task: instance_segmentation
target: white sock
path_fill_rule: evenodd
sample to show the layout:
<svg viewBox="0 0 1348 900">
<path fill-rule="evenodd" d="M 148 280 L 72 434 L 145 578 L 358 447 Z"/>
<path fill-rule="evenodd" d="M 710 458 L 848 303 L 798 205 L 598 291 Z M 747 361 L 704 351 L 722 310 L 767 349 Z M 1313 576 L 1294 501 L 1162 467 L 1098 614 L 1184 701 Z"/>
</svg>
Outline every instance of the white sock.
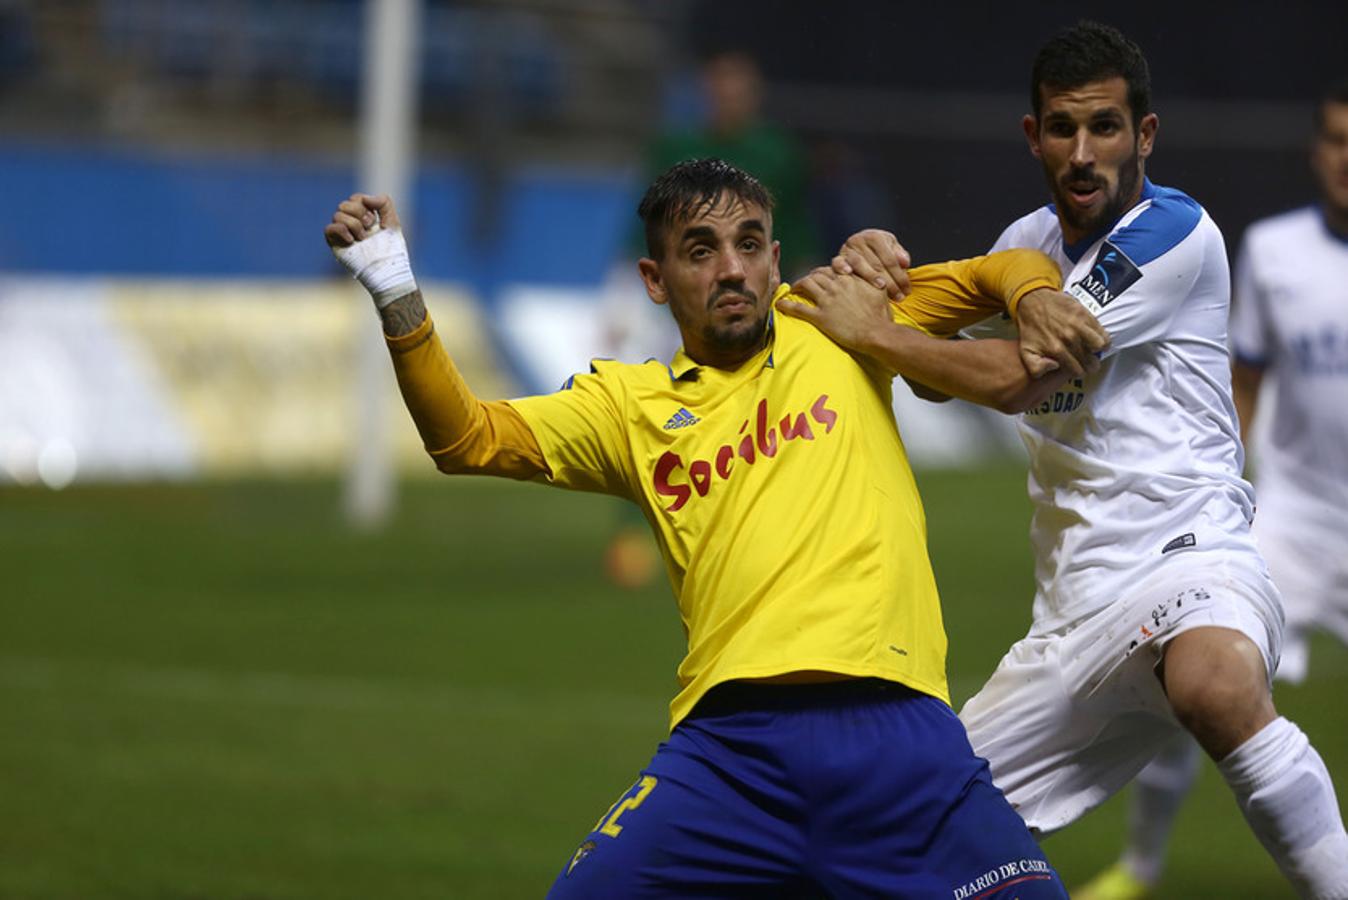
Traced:
<svg viewBox="0 0 1348 900">
<path fill-rule="evenodd" d="M 1297 726 L 1280 716 L 1218 763 L 1218 767 L 1233 791 L 1244 816 L 1263 845 L 1301 896 L 1325 900 L 1348 900 L 1348 835 L 1344 829 L 1331 780 L 1323 761 Z"/>
<path fill-rule="evenodd" d="M 1134 877 L 1149 886 L 1160 882 L 1170 836 L 1176 817 L 1198 774 L 1201 752 L 1193 738 L 1186 731 L 1173 738 L 1137 777 L 1131 789 L 1129 804 L 1127 843 L 1119 863 Z"/>
</svg>

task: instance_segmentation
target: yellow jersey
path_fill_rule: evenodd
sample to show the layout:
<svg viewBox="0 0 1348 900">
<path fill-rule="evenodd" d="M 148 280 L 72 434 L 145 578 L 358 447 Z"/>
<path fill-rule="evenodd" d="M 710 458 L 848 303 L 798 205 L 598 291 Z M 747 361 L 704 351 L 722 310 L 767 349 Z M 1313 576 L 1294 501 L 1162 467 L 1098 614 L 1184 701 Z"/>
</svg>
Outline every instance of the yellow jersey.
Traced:
<svg viewBox="0 0 1348 900">
<path fill-rule="evenodd" d="M 927 553 L 924 511 L 892 411 L 891 378 L 802 321 L 773 312 L 764 348 L 733 372 L 699 365 L 679 351 L 669 366 L 654 360 L 638 366 L 600 360 L 557 393 L 488 405 L 465 401 L 466 414 L 490 432 L 492 448 L 465 461 L 460 426 L 434 428 L 434 416 L 458 402 L 427 402 L 451 364 L 426 324 L 406 338 L 390 339 L 401 385 L 431 453 L 446 471 L 487 471 L 627 497 L 640 506 L 656 534 L 687 635 L 688 652 L 678 668 L 679 692 L 671 703 L 671 728 L 687 715 L 710 688 L 725 681 L 812 673 L 893 680 L 950 703 L 945 672 L 946 641 L 936 585 Z M 936 333 L 1002 310 L 1036 287 L 1057 287 L 1058 268 L 1043 255 L 1021 251 L 913 270 L 914 292 L 895 318 Z"/>
</svg>

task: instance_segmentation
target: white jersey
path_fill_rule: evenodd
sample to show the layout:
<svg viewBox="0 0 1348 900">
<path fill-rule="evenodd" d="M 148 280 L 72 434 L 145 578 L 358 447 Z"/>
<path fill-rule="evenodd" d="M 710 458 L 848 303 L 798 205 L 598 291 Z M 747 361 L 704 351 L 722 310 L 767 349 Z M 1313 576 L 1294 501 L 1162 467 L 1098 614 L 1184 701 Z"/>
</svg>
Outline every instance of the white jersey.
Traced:
<svg viewBox="0 0 1348 900">
<path fill-rule="evenodd" d="M 1230 283 L 1223 236 L 1206 211 L 1186 194 L 1144 181 L 1142 199 L 1105 234 L 1068 247 L 1052 207 L 1044 207 L 1011 224 L 992 249 L 1038 248 L 1056 260 L 1064 273 L 1064 287 L 1095 315 L 1112 339 L 1098 372 L 1065 385 L 1053 397 L 1021 416 L 1020 431 L 1030 453 L 1029 493 L 1035 508 L 1031 533 L 1036 562 L 1035 627 L 1069 622 L 1112 603 L 1146 575 L 1211 558 L 1205 551 L 1233 551 L 1258 557 L 1248 530 L 1254 507 L 1252 487 L 1241 477 L 1243 458 L 1232 397 L 1227 335 Z"/>
<path fill-rule="evenodd" d="M 1318 208 L 1308 207 L 1256 222 L 1248 229 L 1237 260 L 1230 340 L 1238 361 L 1274 372 L 1273 420 L 1258 458 L 1260 517 L 1272 512 L 1282 523 L 1295 522 L 1298 531 L 1332 535 L 1341 549 L 1348 533 L 1348 240 L 1331 232 Z"/>
</svg>

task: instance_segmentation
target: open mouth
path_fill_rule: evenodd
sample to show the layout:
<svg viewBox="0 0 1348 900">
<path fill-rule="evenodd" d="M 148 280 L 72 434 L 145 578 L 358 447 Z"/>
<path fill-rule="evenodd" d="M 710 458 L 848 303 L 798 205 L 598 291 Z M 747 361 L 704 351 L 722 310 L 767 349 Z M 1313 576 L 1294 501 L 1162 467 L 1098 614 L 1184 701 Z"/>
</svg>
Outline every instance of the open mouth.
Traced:
<svg viewBox="0 0 1348 900">
<path fill-rule="evenodd" d="M 1101 191 L 1099 184 L 1071 184 L 1067 186 L 1067 194 L 1079 205 L 1086 205 L 1094 201 L 1100 195 Z"/>
<path fill-rule="evenodd" d="M 1100 195 L 1100 189 L 1094 185 L 1087 187 L 1083 185 L 1069 187 L 1068 192 L 1074 200 L 1083 205 L 1092 201 Z"/>
</svg>

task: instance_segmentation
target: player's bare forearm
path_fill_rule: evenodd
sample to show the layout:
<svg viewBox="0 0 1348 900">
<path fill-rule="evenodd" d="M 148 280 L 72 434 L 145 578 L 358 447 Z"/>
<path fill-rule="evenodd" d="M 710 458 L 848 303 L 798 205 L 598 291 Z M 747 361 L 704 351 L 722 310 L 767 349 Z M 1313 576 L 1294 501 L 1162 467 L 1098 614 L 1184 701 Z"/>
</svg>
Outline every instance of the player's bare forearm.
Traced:
<svg viewBox="0 0 1348 900">
<path fill-rule="evenodd" d="M 788 296 L 778 301 L 777 310 L 811 323 L 843 347 L 873 359 L 891 375 L 897 374 L 939 392 L 1007 412 L 1020 412 L 1041 401 L 1067 379 L 1067 373 L 1032 378 L 1021 361 L 1020 346 L 1013 340 L 955 341 L 931 337 L 918 330 L 896 323 L 886 294 L 876 286 L 823 268 L 815 270 L 794 285 L 793 291 L 812 302 L 805 303 Z"/>
<path fill-rule="evenodd" d="M 1238 418 L 1238 425 L 1242 442 L 1247 445 L 1250 435 L 1250 429 L 1256 413 L 1258 397 L 1264 373 L 1263 368 L 1236 361 L 1232 369 L 1233 396 Z"/>
<path fill-rule="evenodd" d="M 422 295 L 418 289 L 395 300 L 379 310 L 384 332 L 389 337 L 401 337 L 417 329 L 426 318 L 427 312 Z"/>
<path fill-rule="evenodd" d="M 858 349 L 892 371 L 941 393 L 1009 413 L 1021 412 L 1041 402 L 1068 379 L 1070 373 L 1058 372 L 1036 379 L 1030 378 L 1021 361 L 1019 345 L 1015 341 L 990 339 L 973 341 L 936 339 L 896 322 L 874 330 L 865 344 Z"/>
<path fill-rule="evenodd" d="M 951 395 L 944 393 L 903 375 L 903 379 L 915 396 L 923 400 L 934 403 L 945 403 L 952 399 Z"/>
</svg>

